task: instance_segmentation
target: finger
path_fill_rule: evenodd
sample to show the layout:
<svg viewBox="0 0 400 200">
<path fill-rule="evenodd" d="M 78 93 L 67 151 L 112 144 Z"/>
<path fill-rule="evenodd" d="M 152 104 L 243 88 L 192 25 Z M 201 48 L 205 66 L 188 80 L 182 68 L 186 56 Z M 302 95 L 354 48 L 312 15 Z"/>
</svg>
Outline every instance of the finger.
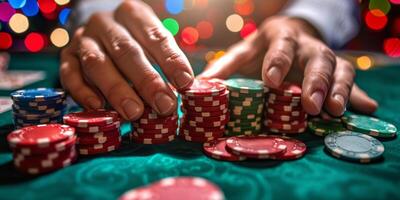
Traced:
<svg viewBox="0 0 400 200">
<path fill-rule="evenodd" d="M 80 42 L 79 50 L 80 48 L 79 56 L 82 67 L 82 70 L 87 77 L 96 85 L 111 105 L 116 110 L 127 120 L 134 120 L 140 117 L 143 111 L 143 104 L 138 96 L 123 78 L 107 55 L 105 55 L 97 43 L 92 39 L 86 36 L 83 36 Z"/>
<path fill-rule="evenodd" d="M 104 14 L 98 14 L 91 17 L 89 29 L 94 30 L 91 34 L 96 35 L 102 43 L 116 65 L 121 72 L 132 82 L 134 87 L 141 97 L 161 115 L 169 115 L 176 111 L 177 101 L 173 92 L 169 86 L 164 82 L 162 78 L 153 67 L 146 57 L 145 53 L 140 46 L 121 25 L 117 24 L 113 19 Z"/>
<path fill-rule="evenodd" d="M 304 108 L 308 113 L 312 115 L 316 115 L 320 113 L 323 104 L 326 96 L 330 88 L 332 80 L 333 74 L 336 64 L 336 60 L 334 55 L 332 51 L 325 47 L 320 47 L 313 52 L 310 57 L 306 59 L 306 63 L 304 71 L 304 77 L 302 87 L 303 90 L 302 95 L 302 104 Z"/>
<path fill-rule="evenodd" d="M 270 87 L 279 87 L 289 71 L 292 65 L 296 49 L 297 43 L 295 38 L 295 34 L 287 30 L 282 32 L 276 36 L 270 38 L 269 47 L 267 52 L 264 58 L 262 71 L 263 79 L 266 85 Z"/>
<path fill-rule="evenodd" d="M 378 107 L 378 103 L 373 99 L 369 97 L 366 93 L 355 84 L 354 83 L 350 96 L 350 103 L 351 107 L 359 112 L 366 114 L 371 114 L 375 112 Z"/>
<path fill-rule="evenodd" d="M 227 52 L 222 57 L 206 66 L 205 70 L 197 78 L 216 78 L 225 79 L 234 73 L 238 71 L 243 66 L 248 66 L 256 56 L 260 48 L 256 45 L 256 33 L 251 34 L 246 40 L 243 40 L 229 48 Z"/>
<path fill-rule="evenodd" d="M 336 60 L 336 67 L 334 73 L 331 87 L 324 104 L 325 110 L 329 112 L 332 115 L 338 117 L 342 115 L 345 111 L 348 100 L 353 83 L 355 72 L 354 68 L 351 63 L 341 58 L 337 57 Z"/>
<path fill-rule="evenodd" d="M 148 5 L 139 1 L 126 1 L 120 5 L 120 6 L 115 13 L 116 20 L 128 29 L 131 34 L 136 38 L 143 48 L 145 48 L 156 61 L 163 71 L 170 82 L 179 89 L 183 89 L 188 87 L 194 82 L 194 77 L 192 69 L 188 60 L 176 43 L 172 35 L 168 32 Z"/>
<path fill-rule="evenodd" d="M 95 91 L 90 87 L 84 79 L 81 72 L 79 60 L 75 56 L 73 52 L 76 50 L 76 41 L 80 31 L 77 31 L 78 33 L 73 39 L 70 46 L 62 50 L 61 54 L 60 69 L 59 74 L 60 72 L 60 80 L 63 87 L 66 91 L 68 91 L 72 98 L 78 103 L 86 109 L 98 109 L 103 107 L 103 101 L 101 96 L 97 95 Z"/>
</svg>

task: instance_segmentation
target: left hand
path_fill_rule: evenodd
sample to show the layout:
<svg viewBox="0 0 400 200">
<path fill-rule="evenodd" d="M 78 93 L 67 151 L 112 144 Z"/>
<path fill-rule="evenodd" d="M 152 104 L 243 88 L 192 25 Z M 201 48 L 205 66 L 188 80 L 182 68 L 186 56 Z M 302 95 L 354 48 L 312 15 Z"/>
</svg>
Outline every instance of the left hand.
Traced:
<svg viewBox="0 0 400 200">
<path fill-rule="evenodd" d="M 247 75 L 254 75 L 260 78 L 260 75 L 266 86 L 274 88 L 279 87 L 285 79 L 293 79 L 292 75 L 297 75 L 294 79 L 302 78 L 297 82 L 302 82 L 302 105 L 306 112 L 312 115 L 317 115 L 323 109 L 333 116 L 339 116 L 343 114 L 349 99 L 353 107 L 359 111 L 365 113 L 371 113 L 375 111 L 378 104 L 355 85 L 353 85 L 355 70 L 351 63 L 337 56 L 319 39 L 317 31 L 305 21 L 288 17 L 280 16 L 270 18 L 262 24 L 257 32 L 253 33 L 245 39 L 234 45 L 230 48 L 224 56 L 207 66 L 205 71 L 198 78 L 219 78 L 224 79 L 237 72 Z"/>
</svg>

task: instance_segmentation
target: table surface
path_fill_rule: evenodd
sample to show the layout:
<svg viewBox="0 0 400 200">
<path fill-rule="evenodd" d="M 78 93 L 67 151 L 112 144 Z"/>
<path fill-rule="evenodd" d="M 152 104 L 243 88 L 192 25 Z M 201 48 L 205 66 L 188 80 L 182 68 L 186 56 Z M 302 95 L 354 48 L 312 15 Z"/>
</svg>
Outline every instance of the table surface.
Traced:
<svg viewBox="0 0 400 200">
<path fill-rule="evenodd" d="M 299 137 L 307 144 L 308 152 L 304 157 L 298 160 L 285 162 L 273 161 L 249 161 L 233 163 L 214 160 L 203 155 L 201 145 L 180 141 L 175 141 L 169 144 L 156 146 L 132 144 L 125 140 L 121 148 L 114 152 L 99 156 L 81 158 L 74 165 L 52 173 L 36 177 L 28 177 L 19 173 L 13 168 L 11 154 L 7 147 L 5 137 L 12 130 L 11 112 L 0 114 L 0 199 L 115 199 L 127 190 L 148 184 L 165 177 L 178 176 L 196 176 L 203 177 L 219 185 L 228 199 L 369 199 L 400 199 L 400 148 L 399 139 L 383 141 L 386 149 L 383 161 L 371 164 L 362 164 L 352 163 L 336 159 L 327 154 L 324 150 L 323 138 L 306 133 Z M 355 81 L 381 104 L 376 116 L 400 126 L 400 66 L 390 66 L 358 73 Z M 11 69 L 37 69 L 46 70 L 49 78 L 29 87 L 48 86 L 55 86 L 57 82 L 57 73 L 58 61 L 55 56 L 40 54 L 36 55 L 16 55 L 12 57 Z M 204 64 L 195 60 L 194 66 L 200 66 Z M 123 133 L 129 132 L 129 127 L 123 127 Z M 5 96 L 10 92 L 1 91 L 0 95 Z"/>
</svg>

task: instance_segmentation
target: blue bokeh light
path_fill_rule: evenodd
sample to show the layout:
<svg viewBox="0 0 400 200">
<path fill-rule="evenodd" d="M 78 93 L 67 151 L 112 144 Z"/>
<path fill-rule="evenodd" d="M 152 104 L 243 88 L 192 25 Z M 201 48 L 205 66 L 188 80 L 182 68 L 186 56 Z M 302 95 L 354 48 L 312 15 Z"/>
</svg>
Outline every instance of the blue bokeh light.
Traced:
<svg viewBox="0 0 400 200">
<path fill-rule="evenodd" d="M 24 6 L 22 8 L 23 13 L 27 16 L 34 16 L 38 14 L 39 10 L 39 8 L 36 0 L 26 0 L 26 2 Z"/>
<path fill-rule="evenodd" d="M 171 14 L 177 15 L 178 14 L 183 11 L 184 7 L 184 0 L 165 0 L 165 6 L 167 11 Z"/>
<path fill-rule="evenodd" d="M 11 6 L 12 7 L 15 9 L 19 9 L 23 7 L 26 3 L 26 0 L 9 0 L 9 3 Z"/>
<path fill-rule="evenodd" d="M 69 8 L 64 8 L 59 14 L 59 23 L 60 21 L 61 25 L 65 25 L 66 24 L 68 19 L 71 12 L 71 9 Z"/>
</svg>

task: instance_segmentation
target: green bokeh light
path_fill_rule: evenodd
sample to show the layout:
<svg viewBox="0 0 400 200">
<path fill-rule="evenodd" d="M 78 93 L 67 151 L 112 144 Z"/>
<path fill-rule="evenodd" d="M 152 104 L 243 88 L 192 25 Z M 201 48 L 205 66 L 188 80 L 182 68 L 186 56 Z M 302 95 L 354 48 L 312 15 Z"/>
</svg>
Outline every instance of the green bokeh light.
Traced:
<svg viewBox="0 0 400 200">
<path fill-rule="evenodd" d="M 369 5 L 369 10 L 379 9 L 380 10 L 384 13 L 385 13 L 385 15 L 390 11 L 391 7 L 391 5 L 388 0 L 370 0 Z"/>
<path fill-rule="evenodd" d="M 164 27 L 168 30 L 175 36 L 179 31 L 179 25 L 177 21 L 175 19 L 171 18 L 168 18 L 164 19 L 162 23 L 163 23 Z"/>
</svg>

